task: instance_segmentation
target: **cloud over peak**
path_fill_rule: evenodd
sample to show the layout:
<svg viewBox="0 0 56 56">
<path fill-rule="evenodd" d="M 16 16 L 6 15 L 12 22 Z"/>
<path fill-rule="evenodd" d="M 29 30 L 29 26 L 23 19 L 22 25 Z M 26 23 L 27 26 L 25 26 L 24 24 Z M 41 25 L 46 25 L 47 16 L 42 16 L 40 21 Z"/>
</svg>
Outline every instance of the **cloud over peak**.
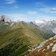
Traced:
<svg viewBox="0 0 56 56">
<path fill-rule="evenodd" d="M 16 0 L 5 0 L 6 2 L 6 4 L 12 4 L 16 3 Z"/>
</svg>

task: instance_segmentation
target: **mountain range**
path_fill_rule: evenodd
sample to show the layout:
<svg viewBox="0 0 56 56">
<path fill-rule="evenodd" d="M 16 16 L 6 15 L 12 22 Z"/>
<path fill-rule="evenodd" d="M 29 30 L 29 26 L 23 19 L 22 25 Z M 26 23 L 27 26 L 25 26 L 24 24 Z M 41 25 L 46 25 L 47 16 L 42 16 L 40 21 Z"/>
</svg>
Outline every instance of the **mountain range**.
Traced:
<svg viewBox="0 0 56 56">
<path fill-rule="evenodd" d="M 41 26 L 40 26 L 40 23 L 37 24 L 36 22 L 25 22 L 25 21 L 19 21 L 19 22 L 15 22 L 10 20 L 9 21 L 5 20 L 7 18 L 3 16 L 0 18 L 1 20 L 0 20 L 0 56 L 25 56 L 28 53 L 30 52 L 27 50 L 32 49 L 33 47 L 39 46 L 41 42 L 42 43 L 44 41 L 52 37 L 55 36 L 55 32 L 54 32 L 56 28 L 56 22 L 55 21 L 48 21 L 48 22 L 46 22 L 43 24 L 41 23 Z M 52 22 L 50 23 L 50 22 Z M 46 24 L 45 24 L 46 23 Z M 43 25 L 43 26 L 42 26 Z"/>
<path fill-rule="evenodd" d="M 53 30 L 56 30 L 56 20 L 40 20 L 40 22 L 35 22 L 35 24 L 39 26 L 42 30 L 52 30 L 56 35 L 56 31 Z"/>
</svg>

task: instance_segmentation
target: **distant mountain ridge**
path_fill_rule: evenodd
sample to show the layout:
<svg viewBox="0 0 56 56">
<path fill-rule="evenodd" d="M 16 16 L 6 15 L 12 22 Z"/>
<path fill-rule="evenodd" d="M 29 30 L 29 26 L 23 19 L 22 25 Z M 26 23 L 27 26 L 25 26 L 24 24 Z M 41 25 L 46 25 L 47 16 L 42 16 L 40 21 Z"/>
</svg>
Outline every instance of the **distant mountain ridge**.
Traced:
<svg viewBox="0 0 56 56">
<path fill-rule="evenodd" d="M 45 27 L 45 30 L 44 30 L 37 25 L 33 22 L 29 22 L 21 21 L 17 22 L 11 21 L 5 21 L 4 22 L 4 17 L 2 17 L 3 20 L 0 21 L 0 56 L 23 56 L 27 54 L 29 49 L 30 49 L 38 45 L 40 45 L 40 43 L 47 39 L 48 39 L 55 35 L 52 31 L 51 29 L 50 31 L 48 27 L 48 32 Z M 6 18 L 6 17 L 5 16 L 5 18 Z M 19 50 L 20 50 L 20 51 L 19 52 Z"/>
<path fill-rule="evenodd" d="M 39 26 L 42 30 L 51 30 L 56 34 L 54 31 L 56 27 L 56 20 L 52 20 L 46 21 L 47 20 L 42 20 L 43 22 L 42 23 L 38 22 L 40 23 L 36 22 L 34 23 Z M 41 21 L 41 20 L 40 19 L 40 21 Z"/>
</svg>

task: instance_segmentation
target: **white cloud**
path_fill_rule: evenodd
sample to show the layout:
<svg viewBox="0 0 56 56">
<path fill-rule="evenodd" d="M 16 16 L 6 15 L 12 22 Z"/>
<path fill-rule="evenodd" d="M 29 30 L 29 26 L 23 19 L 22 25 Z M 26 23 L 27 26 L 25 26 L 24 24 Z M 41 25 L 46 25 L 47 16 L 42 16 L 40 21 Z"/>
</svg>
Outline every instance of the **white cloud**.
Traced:
<svg viewBox="0 0 56 56">
<path fill-rule="evenodd" d="M 13 8 L 19 8 L 19 6 L 15 3 L 18 1 L 14 0 L 5 0 L 5 4 L 12 5 Z"/>
<path fill-rule="evenodd" d="M 47 13 L 51 13 L 56 14 L 56 8 L 54 7 L 55 8 L 51 7 L 52 8 L 48 7 L 43 7 L 45 8 L 40 8 L 40 11 Z"/>
<path fill-rule="evenodd" d="M 56 19 L 56 17 L 50 16 L 40 16 L 34 21 L 37 23 L 42 23 L 54 20 Z"/>
<path fill-rule="evenodd" d="M 56 14 L 56 7 L 52 6 L 53 7 L 50 7 L 43 2 L 36 2 L 36 5 L 37 9 L 38 9 L 43 12 L 47 13 L 51 13 Z"/>
<path fill-rule="evenodd" d="M 14 8 L 19 8 L 19 6 L 15 5 L 14 4 Z"/>
<path fill-rule="evenodd" d="M 30 15 L 26 13 L 24 14 L 20 13 L 22 14 L 18 13 L 19 14 L 15 13 L 10 13 L 12 14 L 5 14 L 10 17 L 8 18 L 10 18 L 14 21 L 33 21 L 38 17 L 34 15 Z"/>
<path fill-rule="evenodd" d="M 36 2 L 36 6 L 37 8 L 41 8 L 48 7 L 42 2 Z"/>
<path fill-rule="evenodd" d="M 18 14 L 14 13 L 16 14 L 6 14 L 11 20 L 16 21 L 27 21 L 28 19 L 27 20 L 27 15 L 23 14 Z"/>
<path fill-rule="evenodd" d="M 51 20 L 56 19 L 56 17 L 55 16 L 51 16 L 50 14 L 50 16 L 46 15 L 42 15 L 40 14 L 36 11 L 29 11 L 23 14 L 21 13 L 15 13 L 7 14 L 12 20 L 17 21 L 34 21 L 38 22 L 36 21 L 40 22 L 44 22 L 42 21 L 37 21 L 40 20 L 44 20 L 48 21 Z"/>
<path fill-rule="evenodd" d="M 38 13 L 35 11 L 28 11 L 27 14 L 30 15 L 36 15 Z"/>
<path fill-rule="evenodd" d="M 16 3 L 16 0 L 5 0 L 6 2 L 6 4 L 12 4 Z"/>
<path fill-rule="evenodd" d="M 35 20 L 35 23 L 44 23 L 44 21 L 42 20 Z"/>
<path fill-rule="evenodd" d="M 52 13 L 56 13 L 56 8 L 51 8 L 50 11 Z"/>
</svg>

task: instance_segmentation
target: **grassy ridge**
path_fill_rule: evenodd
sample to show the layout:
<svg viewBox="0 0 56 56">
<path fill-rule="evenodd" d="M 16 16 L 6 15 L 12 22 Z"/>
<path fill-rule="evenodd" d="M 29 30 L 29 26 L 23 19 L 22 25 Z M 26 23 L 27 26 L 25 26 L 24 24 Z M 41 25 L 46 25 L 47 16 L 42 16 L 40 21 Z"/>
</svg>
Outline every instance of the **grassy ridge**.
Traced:
<svg viewBox="0 0 56 56">
<path fill-rule="evenodd" d="M 17 28 L 16 30 L 14 30 L 10 32 L 7 33 L 7 35 L 6 35 L 0 39 L 0 56 L 4 56 L 2 55 L 6 56 L 10 55 L 8 56 L 16 56 L 21 54 L 25 52 L 24 51 L 26 52 L 28 49 L 28 41 L 24 39 L 28 36 L 24 36 L 20 31 L 21 29 L 18 30 Z M 8 33 L 9 33 L 10 34 L 8 34 Z M 20 51 L 21 51 L 21 52 L 20 53 Z"/>
<path fill-rule="evenodd" d="M 44 40 L 40 30 L 38 29 L 34 29 L 36 28 L 31 27 L 28 25 L 24 23 L 18 23 L 20 24 L 16 24 L 12 27 L 9 26 L 11 25 L 0 24 L 0 30 L 3 30 L 1 31 L 0 32 L 0 56 L 24 56 L 27 52 L 28 49 L 37 44 L 39 44 Z M 4 27 L 6 28 L 3 28 Z"/>
</svg>

